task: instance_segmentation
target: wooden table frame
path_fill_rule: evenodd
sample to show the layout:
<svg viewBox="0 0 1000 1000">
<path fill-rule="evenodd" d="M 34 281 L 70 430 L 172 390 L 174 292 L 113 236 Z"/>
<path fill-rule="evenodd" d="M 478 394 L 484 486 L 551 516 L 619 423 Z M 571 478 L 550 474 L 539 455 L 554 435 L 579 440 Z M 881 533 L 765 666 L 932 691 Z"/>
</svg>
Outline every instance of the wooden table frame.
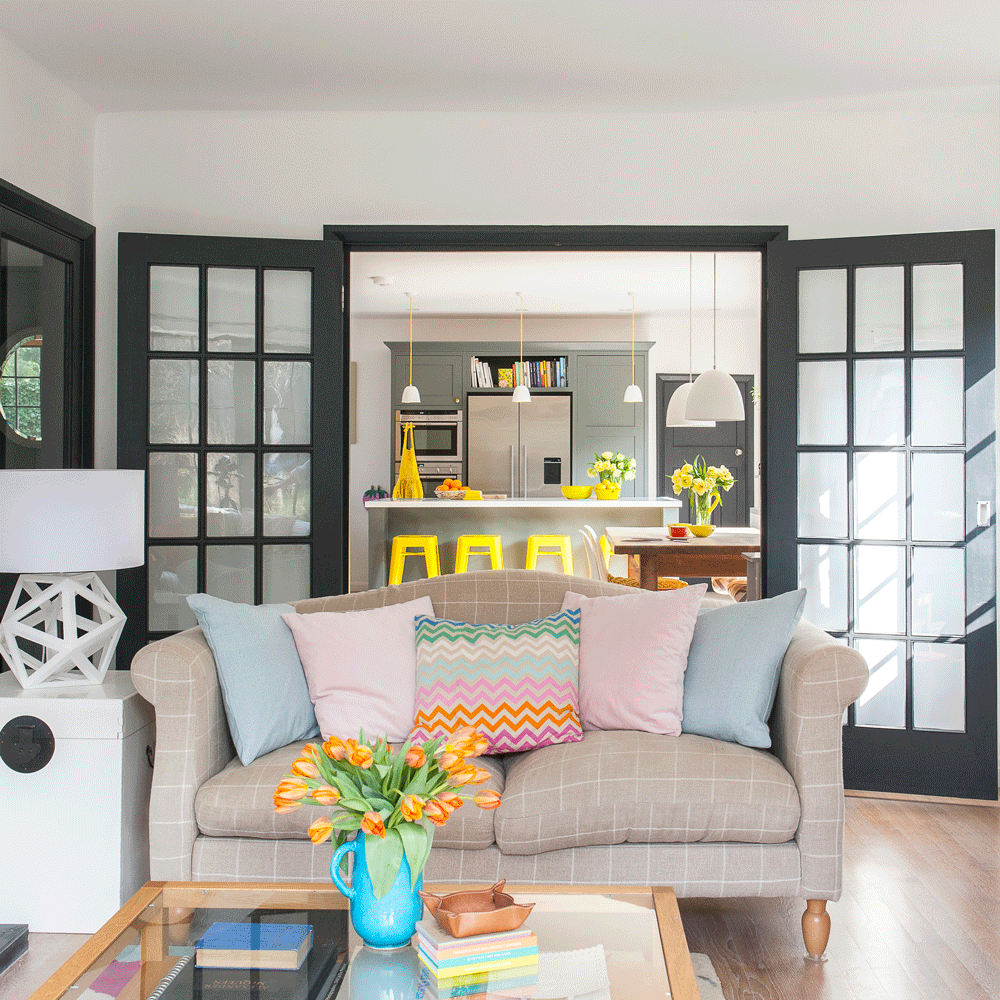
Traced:
<svg viewBox="0 0 1000 1000">
<path fill-rule="evenodd" d="M 59 1000 L 74 983 L 99 961 L 112 959 L 121 947 L 120 938 L 136 925 L 140 928 L 142 958 L 150 980 L 148 993 L 170 968 L 168 953 L 170 919 L 163 919 L 165 913 L 176 913 L 210 904 L 217 906 L 248 909 L 265 903 L 260 897 L 266 894 L 266 905 L 281 908 L 347 909 L 347 901 L 334 887 L 319 883 L 237 883 L 149 882 L 141 889 L 31 996 L 28 1000 Z M 516 895 L 579 894 L 652 897 L 672 1000 L 699 1000 L 699 993 L 674 891 L 669 887 L 611 886 L 508 885 L 505 890 Z M 439 884 L 430 887 L 433 892 L 444 893 L 459 890 L 468 886 Z"/>
<path fill-rule="evenodd" d="M 639 557 L 639 585 L 644 589 L 657 591 L 657 577 L 666 576 L 685 578 L 742 577 L 759 571 L 757 562 L 749 568 L 745 554 L 753 555 L 760 552 L 760 531 L 755 528 L 717 528 L 707 539 L 692 536 L 679 540 L 670 539 L 666 529 L 649 530 L 607 526 L 605 533 L 614 546 L 615 553 Z"/>
</svg>

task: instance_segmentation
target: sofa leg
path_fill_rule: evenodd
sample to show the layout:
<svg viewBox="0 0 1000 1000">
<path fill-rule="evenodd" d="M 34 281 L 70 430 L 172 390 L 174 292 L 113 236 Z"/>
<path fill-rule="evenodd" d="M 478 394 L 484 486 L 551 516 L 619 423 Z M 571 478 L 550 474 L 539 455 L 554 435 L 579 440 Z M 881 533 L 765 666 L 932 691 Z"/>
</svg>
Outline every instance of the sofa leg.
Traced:
<svg viewBox="0 0 1000 1000">
<path fill-rule="evenodd" d="M 831 919 L 826 910 L 827 900 L 809 899 L 802 917 L 802 931 L 807 953 L 807 958 L 813 961 L 825 961 L 825 952 L 831 931 Z"/>
</svg>

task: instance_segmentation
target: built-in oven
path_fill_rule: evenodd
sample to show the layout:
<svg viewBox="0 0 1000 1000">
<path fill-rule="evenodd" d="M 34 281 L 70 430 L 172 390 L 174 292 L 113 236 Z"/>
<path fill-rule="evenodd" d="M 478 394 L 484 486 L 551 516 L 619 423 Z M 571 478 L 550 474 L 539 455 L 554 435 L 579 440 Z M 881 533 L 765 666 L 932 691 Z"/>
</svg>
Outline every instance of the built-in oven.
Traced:
<svg viewBox="0 0 1000 1000">
<path fill-rule="evenodd" d="M 394 460 L 397 465 L 401 461 L 405 424 L 413 423 L 413 441 L 417 462 L 461 467 L 463 463 L 463 414 L 461 410 L 443 410 L 435 411 L 414 409 L 410 410 L 397 409 L 395 419 L 395 451 Z M 441 479 L 449 474 L 444 472 Z"/>
</svg>

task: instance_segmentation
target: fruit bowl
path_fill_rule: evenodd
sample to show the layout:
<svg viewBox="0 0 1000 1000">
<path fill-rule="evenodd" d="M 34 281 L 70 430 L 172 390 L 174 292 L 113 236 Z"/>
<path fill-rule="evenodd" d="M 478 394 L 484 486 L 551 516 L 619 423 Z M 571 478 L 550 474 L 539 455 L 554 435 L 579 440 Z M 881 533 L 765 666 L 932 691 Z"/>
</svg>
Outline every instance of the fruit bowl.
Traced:
<svg viewBox="0 0 1000 1000">
<path fill-rule="evenodd" d="M 592 494 L 594 487 L 591 485 L 570 485 L 561 487 L 562 494 L 566 499 L 577 500 L 588 499 Z"/>
<path fill-rule="evenodd" d="M 602 500 L 614 500 L 619 498 L 621 489 L 620 485 L 610 487 L 606 487 L 598 484 L 595 488 L 596 498 Z"/>
<path fill-rule="evenodd" d="M 436 489 L 434 491 L 437 498 L 455 500 L 464 499 L 467 491 L 466 487 L 461 489 L 450 490 Z"/>
<path fill-rule="evenodd" d="M 692 534 L 698 537 L 709 537 L 714 531 L 716 526 L 709 524 L 705 524 L 703 525 L 690 525 L 689 529 Z"/>
</svg>

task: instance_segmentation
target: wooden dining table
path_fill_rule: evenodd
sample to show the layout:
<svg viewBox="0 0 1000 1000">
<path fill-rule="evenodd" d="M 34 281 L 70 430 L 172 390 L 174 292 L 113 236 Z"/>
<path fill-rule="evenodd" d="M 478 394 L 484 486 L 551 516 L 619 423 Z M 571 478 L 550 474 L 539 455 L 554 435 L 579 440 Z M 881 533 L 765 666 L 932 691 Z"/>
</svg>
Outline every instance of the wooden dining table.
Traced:
<svg viewBox="0 0 1000 1000">
<path fill-rule="evenodd" d="M 638 557 L 640 588 L 657 591 L 658 577 L 665 576 L 684 578 L 748 577 L 748 599 L 759 598 L 759 575 L 760 530 L 756 528 L 734 528 L 718 527 L 705 539 L 689 534 L 683 539 L 671 539 L 668 528 L 636 528 L 609 526 L 604 530 L 616 553 Z"/>
</svg>

